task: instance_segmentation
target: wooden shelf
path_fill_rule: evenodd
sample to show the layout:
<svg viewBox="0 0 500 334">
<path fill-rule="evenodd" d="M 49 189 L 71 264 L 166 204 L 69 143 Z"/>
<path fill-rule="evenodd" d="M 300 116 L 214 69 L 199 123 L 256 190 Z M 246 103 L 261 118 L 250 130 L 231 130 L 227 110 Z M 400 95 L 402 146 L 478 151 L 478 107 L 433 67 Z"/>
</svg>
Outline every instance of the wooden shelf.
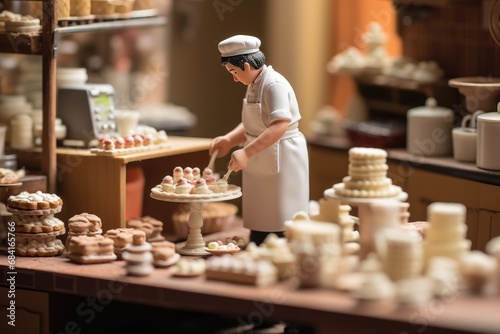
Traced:
<svg viewBox="0 0 500 334">
<path fill-rule="evenodd" d="M 101 22 L 95 22 L 54 28 L 55 39 L 55 47 L 57 44 L 57 37 L 59 36 L 77 33 L 94 32 L 108 30 L 118 30 L 132 28 L 143 28 L 167 25 L 167 18 L 157 16 L 155 17 L 148 17 L 125 19 L 116 19 L 111 21 Z M 2 32 L 0 35 L 0 53 L 10 53 L 19 54 L 38 55 L 42 55 L 42 42 L 41 33 L 14 33 Z"/>
<path fill-rule="evenodd" d="M 97 32 L 103 30 L 114 30 L 132 28 L 159 26 L 166 24 L 166 18 L 157 16 L 154 10 L 140 13 L 134 16 L 134 11 L 126 17 L 117 15 L 113 18 L 100 18 L 92 20 L 82 20 L 78 21 L 62 20 L 57 21 L 55 17 L 55 0 L 36 0 L 42 3 L 42 17 L 41 22 L 42 30 L 38 33 L 23 34 L 17 33 L 0 33 L 0 53 L 42 55 L 42 75 L 43 85 L 42 92 L 43 100 L 42 104 L 43 116 L 42 151 L 41 170 L 47 177 L 47 191 L 55 193 L 57 184 L 57 167 L 56 136 L 54 132 L 56 116 L 56 92 L 57 88 L 56 81 L 57 68 L 56 61 L 58 40 L 60 35 L 85 32 Z"/>
<path fill-rule="evenodd" d="M 392 0 L 392 2 L 396 5 L 408 5 L 421 6 L 440 7 L 444 7 L 453 5 L 455 3 L 475 3 L 478 1 L 472 0 Z"/>
</svg>

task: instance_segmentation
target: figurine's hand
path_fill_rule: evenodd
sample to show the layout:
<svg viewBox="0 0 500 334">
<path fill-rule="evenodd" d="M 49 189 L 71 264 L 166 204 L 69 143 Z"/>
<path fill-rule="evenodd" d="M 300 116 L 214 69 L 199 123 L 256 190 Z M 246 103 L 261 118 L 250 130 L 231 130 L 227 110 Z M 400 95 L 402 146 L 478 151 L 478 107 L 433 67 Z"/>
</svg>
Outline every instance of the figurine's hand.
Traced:
<svg viewBox="0 0 500 334">
<path fill-rule="evenodd" d="M 244 149 L 241 149 L 234 151 L 231 156 L 231 159 L 229 163 L 229 170 L 231 170 L 237 172 L 241 170 L 246 168 L 248 164 L 249 157 Z"/>
<path fill-rule="evenodd" d="M 228 154 L 231 148 L 232 148 L 230 140 L 227 136 L 220 136 L 213 139 L 210 146 L 209 153 L 211 156 L 218 149 L 218 153 L 217 157 L 219 158 L 224 156 Z"/>
</svg>

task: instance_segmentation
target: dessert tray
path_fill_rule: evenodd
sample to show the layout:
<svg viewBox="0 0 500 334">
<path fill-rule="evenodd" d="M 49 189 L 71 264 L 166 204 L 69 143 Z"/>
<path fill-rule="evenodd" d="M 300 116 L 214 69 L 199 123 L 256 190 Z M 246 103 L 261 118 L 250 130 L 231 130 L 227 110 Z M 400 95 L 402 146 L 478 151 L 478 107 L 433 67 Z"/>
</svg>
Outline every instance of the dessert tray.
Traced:
<svg viewBox="0 0 500 334">
<path fill-rule="evenodd" d="M 235 249 L 211 249 L 207 247 L 205 247 L 204 250 L 213 255 L 218 255 L 231 254 L 235 254 L 241 251 L 241 250 L 239 247 Z"/>
<path fill-rule="evenodd" d="M 402 191 L 395 196 L 385 197 L 347 197 L 337 194 L 333 188 L 329 188 L 324 191 L 324 196 L 328 198 L 333 198 L 347 201 L 353 204 L 359 203 L 360 204 L 381 200 L 393 200 L 404 201 L 408 199 L 408 194 Z M 396 185 L 392 187 L 397 187 Z"/>
<path fill-rule="evenodd" d="M 17 187 L 22 185 L 24 183 L 20 182 L 15 182 L 17 183 L 0 183 L 0 187 Z"/>
<path fill-rule="evenodd" d="M 212 192 L 204 194 L 179 194 L 171 192 L 167 192 L 163 191 L 161 185 L 157 185 L 156 187 L 152 188 L 150 196 L 155 199 L 160 200 L 175 202 L 189 202 L 198 200 L 205 201 L 211 201 L 209 200 L 217 201 L 228 200 L 237 198 L 241 196 L 241 187 L 234 185 L 228 185 L 228 188 L 226 192 Z"/>
<path fill-rule="evenodd" d="M 137 147 L 114 149 L 109 150 L 97 148 L 90 148 L 90 152 L 97 155 L 102 155 L 109 156 L 129 154 L 136 153 L 145 152 L 154 150 L 167 148 L 171 147 L 171 143 L 167 142 L 164 143 L 148 145 Z"/>
</svg>

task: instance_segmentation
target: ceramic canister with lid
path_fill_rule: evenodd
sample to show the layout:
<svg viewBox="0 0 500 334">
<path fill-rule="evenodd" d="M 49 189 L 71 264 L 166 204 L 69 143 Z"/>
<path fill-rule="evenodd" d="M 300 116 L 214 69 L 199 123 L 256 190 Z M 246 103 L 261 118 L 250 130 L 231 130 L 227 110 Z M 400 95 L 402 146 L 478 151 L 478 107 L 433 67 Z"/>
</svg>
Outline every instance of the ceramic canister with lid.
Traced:
<svg viewBox="0 0 500 334">
<path fill-rule="evenodd" d="M 412 154 L 424 156 L 443 156 L 452 155 L 452 131 L 454 123 L 454 113 L 452 109 L 438 106 L 437 101 L 433 98 L 427 98 L 425 106 L 410 109 L 407 113 L 407 150 Z"/>
<path fill-rule="evenodd" d="M 493 170 L 500 170 L 500 101 L 497 107 L 497 112 L 491 112 L 482 114 L 477 117 L 477 149 L 476 164 L 478 168 Z"/>
</svg>

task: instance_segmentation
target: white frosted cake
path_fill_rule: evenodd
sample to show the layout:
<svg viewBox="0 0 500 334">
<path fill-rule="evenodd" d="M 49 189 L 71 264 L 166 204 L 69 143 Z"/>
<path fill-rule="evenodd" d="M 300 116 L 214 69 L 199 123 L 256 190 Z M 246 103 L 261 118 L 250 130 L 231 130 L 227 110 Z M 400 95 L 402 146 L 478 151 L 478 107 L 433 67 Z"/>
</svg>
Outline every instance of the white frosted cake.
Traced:
<svg viewBox="0 0 500 334">
<path fill-rule="evenodd" d="M 466 219 L 466 207 L 460 203 L 448 203 L 436 202 L 428 205 L 428 227 L 426 231 L 424 245 L 425 255 L 427 260 L 433 257 L 440 256 L 451 258 L 458 261 L 466 251 L 470 250 L 471 245 L 471 241 L 466 239 L 467 230 Z"/>
<path fill-rule="evenodd" d="M 387 177 L 388 166 L 386 162 L 387 154 L 385 150 L 377 148 L 355 147 L 348 151 L 349 157 L 348 176 L 344 177 L 341 183 L 333 185 L 333 188 L 338 195 L 346 197 L 363 198 L 377 198 L 394 197 L 401 193 L 402 189 L 398 186 L 393 185 L 391 179 Z"/>
</svg>

